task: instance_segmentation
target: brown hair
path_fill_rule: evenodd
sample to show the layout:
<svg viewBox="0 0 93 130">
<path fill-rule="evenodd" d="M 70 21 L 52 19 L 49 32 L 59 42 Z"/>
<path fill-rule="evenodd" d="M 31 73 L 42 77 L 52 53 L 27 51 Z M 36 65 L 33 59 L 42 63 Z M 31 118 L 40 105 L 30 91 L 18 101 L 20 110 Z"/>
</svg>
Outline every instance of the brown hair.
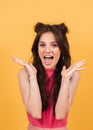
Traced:
<svg viewBox="0 0 93 130">
<path fill-rule="evenodd" d="M 42 111 L 46 110 L 49 102 L 48 98 L 49 99 L 46 91 L 45 88 L 47 84 L 47 80 L 45 79 L 44 81 L 44 77 L 46 77 L 45 72 L 45 70 L 39 57 L 38 52 L 38 43 L 41 35 L 46 32 L 52 32 L 54 35 L 60 50 L 61 54 L 58 62 L 56 66 L 56 69 L 54 75 L 53 82 L 52 86 L 54 91 L 53 90 L 53 95 L 52 95 L 54 103 L 54 108 L 55 110 L 55 106 L 57 99 L 60 88 L 62 76 L 61 77 L 61 72 L 64 65 L 68 68 L 70 66 L 71 62 L 71 58 L 70 54 L 69 45 L 66 34 L 68 32 L 68 28 L 67 27 L 64 23 L 51 25 L 49 24 L 38 23 L 36 24 L 34 29 L 36 33 L 37 33 L 33 43 L 32 50 L 31 49 L 33 56 L 33 65 L 36 67 L 37 71 L 37 78 L 40 90 L 41 97 L 42 101 Z"/>
</svg>

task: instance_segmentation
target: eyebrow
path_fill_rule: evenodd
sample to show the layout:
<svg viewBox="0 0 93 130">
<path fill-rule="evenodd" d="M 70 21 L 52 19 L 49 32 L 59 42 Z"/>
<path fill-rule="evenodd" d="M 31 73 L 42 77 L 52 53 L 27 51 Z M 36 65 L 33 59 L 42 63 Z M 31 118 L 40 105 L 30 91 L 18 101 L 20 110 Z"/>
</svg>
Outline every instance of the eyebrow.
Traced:
<svg viewBox="0 0 93 130">
<path fill-rule="evenodd" d="M 47 42 L 41 41 L 38 42 L 41 43 L 45 43 Z M 52 43 L 58 43 L 55 41 L 51 41 L 53 42 L 49 42 Z"/>
</svg>

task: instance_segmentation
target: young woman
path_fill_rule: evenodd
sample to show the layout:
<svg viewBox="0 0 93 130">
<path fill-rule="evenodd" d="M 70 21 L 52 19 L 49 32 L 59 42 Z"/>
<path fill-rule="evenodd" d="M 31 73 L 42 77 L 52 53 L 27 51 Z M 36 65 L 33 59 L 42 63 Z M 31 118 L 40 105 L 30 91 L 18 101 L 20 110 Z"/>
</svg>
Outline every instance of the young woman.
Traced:
<svg viewBox="0 0 93 130">
<path fill-rule="evenodd" d="M 68 130 L 67 125 L 66 127 L 67 123 L 68 114 L 70 110 L 75 94 L 79 80 L 80 76 L 79 71 L 86 69 L 81 67 L 87 62 L 84 60 L 80 61 L 73 65 L 71 65 L 71 59 L 68 40 L 67 39 L 66 34 L 68 31 L 68 29 L 64 23 L 54 25 L 39 23 L 37 23 L 35 27 L 35 31 L 37 34 L 33 43 L 32 50 L 33 58 L 33 62 L 31 63 L 27 63 L 21 59 L 17 58 L 18 57 L 13 57 L 13 61 L 25 67 L 19 71 L 19 75 L 18 76 L 21 93 L 26 110 L 28 118 L 30 123 L 28 127 L 28 130 Z"/>
</svg>

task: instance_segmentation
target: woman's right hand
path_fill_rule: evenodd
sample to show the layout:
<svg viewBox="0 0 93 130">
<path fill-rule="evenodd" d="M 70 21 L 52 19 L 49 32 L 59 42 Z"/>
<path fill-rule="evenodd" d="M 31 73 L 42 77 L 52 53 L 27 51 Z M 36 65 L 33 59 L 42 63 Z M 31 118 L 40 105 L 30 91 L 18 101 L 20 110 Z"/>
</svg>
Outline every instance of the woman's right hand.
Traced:
<svg viewBox="0 0 93 130">
<path fill-rule="evenodd" d="M 16 57 L 12 57 L 12 60 L 17 63 L 23 66 L 24 66 L 27 71 L 29 75 L 29 76 L 34 75 L 36 75 L 37 71 L 35 67 L 34 67 L 32 63 L 29 64 L 25 62 L 25 61 L 21 59 Z"/>
</svg>

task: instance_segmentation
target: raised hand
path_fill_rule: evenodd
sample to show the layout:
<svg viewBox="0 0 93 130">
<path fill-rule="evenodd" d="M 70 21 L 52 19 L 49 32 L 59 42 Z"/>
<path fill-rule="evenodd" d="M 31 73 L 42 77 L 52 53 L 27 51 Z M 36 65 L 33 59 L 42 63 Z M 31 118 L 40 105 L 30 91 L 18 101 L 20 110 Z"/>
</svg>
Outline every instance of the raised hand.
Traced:
<svg viewBox="0 0 93 130">
<path fill-rule="evenodd" d="M 29 75 L 33 75 L 34 73 L 34 76 L 37 72 L 36 68 L 34 67 L 32 63 L 29 64 L 25 62 L 25 61 L 21 59 L 16 57 L 12 57 L 12 60 L 17 63 L 25 67 L 28 72 Z"/>
<path fill-rule="evenodd" d="M 72 76 L 75 71 L 85 70 L 87 68 L 82 68 L 82 66 L 86 64 L 86 60 L 80 60 L 82 61 L 78 62 L 75 64 L 71 66 L 67 69 L 66 70 L 66 66 L 63 66 L 63 68 L 61 74 L 63 78 L 67 79 L 71 79 Z"/>
</svg>

